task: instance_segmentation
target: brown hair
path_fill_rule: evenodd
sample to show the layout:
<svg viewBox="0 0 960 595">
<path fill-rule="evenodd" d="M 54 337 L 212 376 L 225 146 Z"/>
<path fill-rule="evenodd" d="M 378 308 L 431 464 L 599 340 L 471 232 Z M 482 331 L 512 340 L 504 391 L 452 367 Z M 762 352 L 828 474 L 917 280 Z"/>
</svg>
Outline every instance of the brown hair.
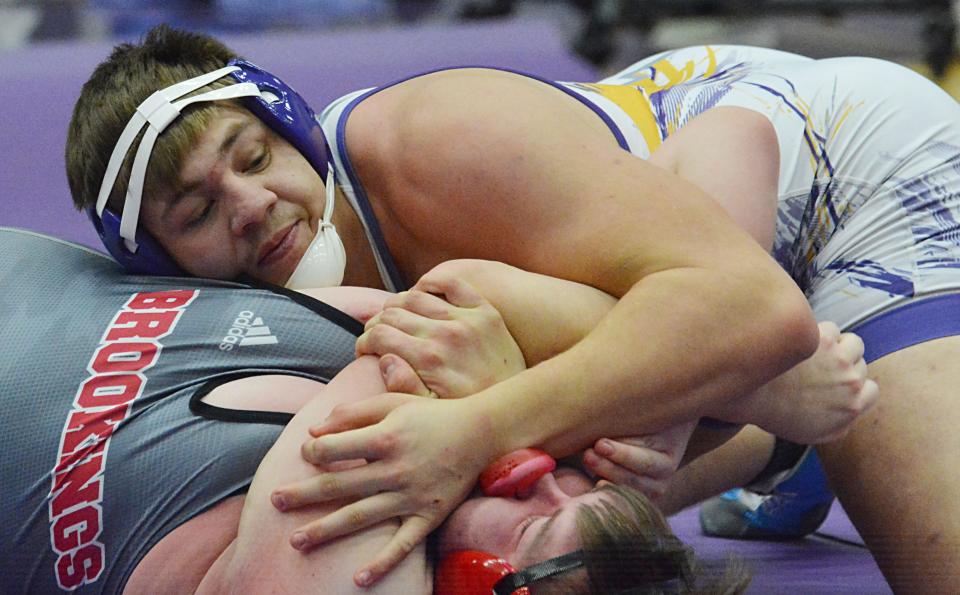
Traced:
<svg viewBox="0 0 960 595">
<path fill-rule="evenodd" d="M 98 66 L 83 87 L 73 112 L 67 135 L 66 156 L 67 177 L 75 206 L 81 210 L 95 203 L 109 160 L 119 136 L 141 102 L 157 90 L 225 66 L 236 54 L 220 42 L 206 35 L 176 30 L 166 25 L 160 25 L 150 30 L 140 44 L 126 43 L 116 46 L 110 56 Z M 203 102 L 191 106 L 161 134 L 154 148 L 147 171 L 146 187 L 155 187 L 159 183 L 175 183 L 183 156 L 203 131 L 218 108 L 217 104 Z M 135 147 L 139 145 L 139 136 L 126 157 L 108 202 L 117 211 L 126 187 Z M 194 92 L 199 93 L 229 84 L 220 80 Z"/>
<path fill-rule="evenodd" d="M 616 496 L 594 506 L 581 505 L 577 512 L 577 530 L 584 558 L 583 570 L 568 572 L 532 585 L 531 592 L 535 595 L 548 593 L 552 595 L 608 595 L 620 593 L 643 593 L 647 595 L 674 593 L 729 595 L 743 593 L 750 582 L 750 576 L 738 561 L 730 561 L 720 568 L 699 566 L 690 548 L 674 535 L 662 513 L 640 492 L 627 487 L 610 484 L 602 489 Z"/>
</svg>

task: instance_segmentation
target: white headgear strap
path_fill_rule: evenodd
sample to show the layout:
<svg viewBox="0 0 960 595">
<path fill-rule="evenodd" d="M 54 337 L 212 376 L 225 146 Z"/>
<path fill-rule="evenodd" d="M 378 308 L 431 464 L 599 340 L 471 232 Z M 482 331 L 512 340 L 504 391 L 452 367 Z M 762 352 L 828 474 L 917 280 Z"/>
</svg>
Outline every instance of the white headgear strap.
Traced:
<svg viewBox="0 0 960 595">
<path fill-rule="evenodd" d="M 329 164 L 326 182 L 326 201 L 322 219 L 319 223 L 317 232 L 285 286 L 292 289 L 301 289 L 340 286 L 344 276 L 346 261 L 345 249 L 332 221 L 335 198 L 334 166 Z"/>
<path fill-rule="evenodd" d="M 194 103 L 252 96 L 262 96 L 260 91 L 254 83 L 238 83 L 184 99 L 178 98 L 213 82 L 232 72 L 240 69 L 236 66 L 229 66 L 170 86 L 155 92 L 139 105 L 118 140 L 108 164 L 96 203 L 96 214 L 101 217 L 125 157 L 144 125 L 148 127 L 141 140 L 132 166 L 120 223 L 120 234 L 131 253 L 136 251 L 137 245 L 134 240 L 138 223 L 143 188 L 147 165 L 154 145 L 160 133 L 179 116 L 183 108 Z"/>
</svg>

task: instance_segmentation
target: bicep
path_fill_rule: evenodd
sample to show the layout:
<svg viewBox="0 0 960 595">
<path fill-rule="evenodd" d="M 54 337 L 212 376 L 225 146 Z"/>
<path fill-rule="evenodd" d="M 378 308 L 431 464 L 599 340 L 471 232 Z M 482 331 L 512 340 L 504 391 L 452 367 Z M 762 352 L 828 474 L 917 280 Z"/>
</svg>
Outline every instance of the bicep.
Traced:
<svg viewBox="0 0 960 595">
<path fill-rule="evenodd" d="M 766 250 L 770 250 L 773 243 L 777 203 L 779 168 L 779 147 L 773 126 L 763 115 L 748 109 L 736 107 L 717 107 L 697 116 L 666 140 L 650 158 L 650 162 L 672 171 L 706 191 L 722 206 L 738 225 L 748 232 Z"/>
</svg>

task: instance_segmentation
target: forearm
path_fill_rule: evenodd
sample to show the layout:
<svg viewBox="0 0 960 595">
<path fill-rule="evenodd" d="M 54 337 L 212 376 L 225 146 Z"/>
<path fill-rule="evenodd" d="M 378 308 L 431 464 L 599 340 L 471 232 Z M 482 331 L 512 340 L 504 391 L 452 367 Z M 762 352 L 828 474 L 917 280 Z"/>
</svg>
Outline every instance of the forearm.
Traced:
<svg viewBox="0 0 960 595">
<path fill-rule="evenodd" d="M 800 379 L 798 367 L 794 366 L 758 388 L 754 391 L 746 395 L 736 397 L 713 408 L 706 412 L 706 416 L 736 424 L 754 424 L 762 427 L 766 423 L 768 410 L 776 404 L 776 400 L 794 398 L 799 388 Z"/>
<path fill-rule="evenodd" d="M 588 336 L 565 352 L 477 395 L 474 407 L 496 427 L 506 428 L 502 450 L 537 444 L 560 456 L 584 447 L 597 437 L 645 434 L 700 416 L 720 407 L 737 396 L 752 391 L 809 355 L 816 344 L 816 327 L 805 301 L 788 280 L 771 283 L 764 273 L 737 278 L 729 272 L 685 268 L 650 275 L 630 290 Z"/>
</svg>

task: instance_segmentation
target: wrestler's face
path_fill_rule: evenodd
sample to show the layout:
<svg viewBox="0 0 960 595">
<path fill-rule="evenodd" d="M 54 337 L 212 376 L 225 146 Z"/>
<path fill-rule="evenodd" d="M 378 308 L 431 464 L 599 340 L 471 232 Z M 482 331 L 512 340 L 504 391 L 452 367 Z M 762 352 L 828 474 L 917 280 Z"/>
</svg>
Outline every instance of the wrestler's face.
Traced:
<svg viewBox="0 0 960 595">
<path fill-rule="evenodd" d="M 324 184 L 319 175 L 296 149 L 244 109 L 219 109 L 193 149 L 185 156 L 179 174 L 178 188 L 157 189 L 143 205 L 143 224 L 186 271 L 197 276 L 232 280 L 242 274 L 280 285 L 286 282 L 315 235 L 325 202 Z"/>
<path fill-rule="evenodd" d="M 603 501 L 609 502 L 613 496 L 601 488 L 595 489 L 595 483 L 585 475 L 572 469 L 562 468 L 544 476 L 538 481 L 529 497 L 522 499 L 477 496 L 468 500 L 453 512 L 441 529 L 438 544 L 441 555 L 455 550 L 470 549 L 483 551 L 503 557 L 516 568 L 521 568 L 580 548 L 576 528 L 576 510 L 581 505 L 594 506 Z"/>
</svg>

